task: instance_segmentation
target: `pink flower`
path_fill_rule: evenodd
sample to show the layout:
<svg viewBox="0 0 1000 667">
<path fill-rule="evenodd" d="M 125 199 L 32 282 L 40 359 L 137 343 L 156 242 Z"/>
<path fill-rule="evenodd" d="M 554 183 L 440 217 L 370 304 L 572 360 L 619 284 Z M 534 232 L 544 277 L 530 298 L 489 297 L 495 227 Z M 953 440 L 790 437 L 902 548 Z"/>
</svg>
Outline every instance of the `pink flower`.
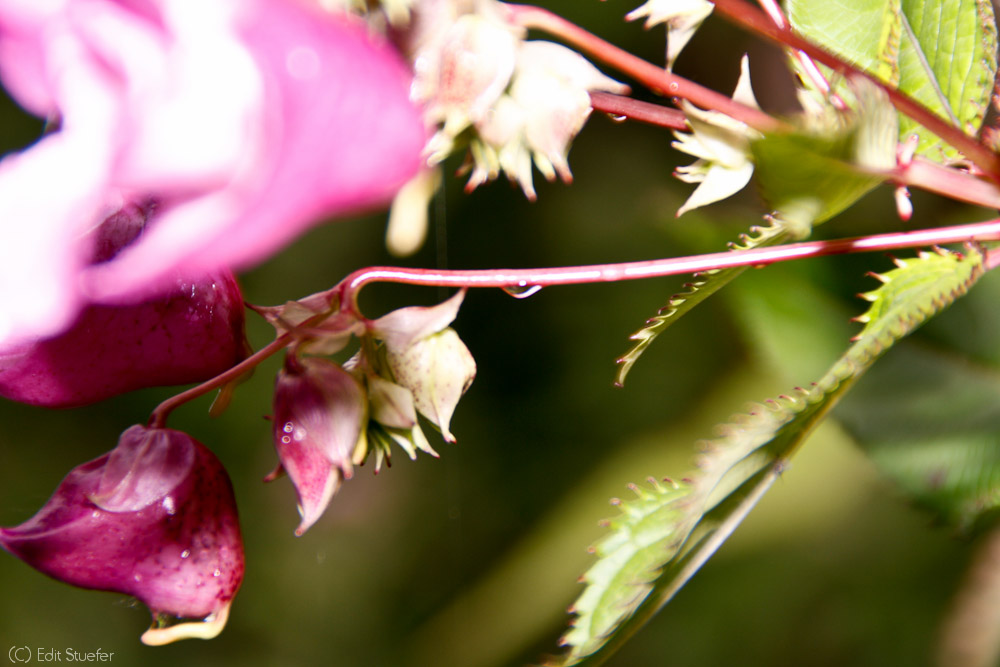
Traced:
<svg viewBox="0 0 1000 667">
<path fill-rule="evenodd" d="M 0 343 L 55 334 L 69 325 L 79 308 L 88 301 L 115 302 L 143 300 L 174 285 L 179 276 L 194 279 L 219 269 L 244 267 L 265 258 L 323 218 L 382 204 L 417 171 L 426 137 L 420 114 L 407 100 L 411 74 L 390 47 L 373 41 L 364 25 L 295 0 L 44 0 L 0 0 L 0 78 L 11 95 L 33 114 L 58 119 L 60 128 L 23 152 L 0 162 Z M 148 198 L 160 202 L 158 219 L 136 243 L 109 262 L 89 267 L 85 233 L 125 201 Z"/>
<path fill-rule="evenodd" d="M 353 456 L 367 422 L 367 398 L 363 388 L 356 378 L 336 364 L 323 358 L 307 357 L 299 359 L 289 356 L 284 369 L 278 373 L 274 397 L 274 441 L 281 465 L 268 479 L 274 479 L 279 469 L 287 472 L 296 489 L 301 522 L 294 533 L 301 536 L 322 514 L 342 481 L 353 476 Z"/>
<path fill-rule="evenodd" d="M 232 486 L 220 462 L 210 451 L 185 433 L 168 429 L 149 429 L 136 425 L 123 432 L 116 449 L 71 471 L 38 513 L 20 526 L 0 529 L 0 545 L 32 567 L 56 579 L 83 588 L 113 591 L 135 596 L 152 610 L 155 625 L 142 638 L 146 644 L 161 644 L 187 637 L 209 637 L 217 635 L 225 624 L 231 602 L 242 582 L 244 571 L 243 549 Z M 159 628 L 159 621 L 171 618 L 194 621 Z"/>
<path fill-rule="evenodd" d="M 70 328 L 55 337 L 0 347 L 0 395 L 21 402 L 52 407 L 73 407 L 92 403 L 138 388 L 204 381 L 222 372 L 244 359 L 244 299 L 230 271 L 217 271 L 196 281 L 178 280 L 169 291 L 144 303 L 123 305 L 91 305 L 84 308 Z M 108 218 L 91 234 L 94 264 L 109 261 L 142 234 L 155 206 L 129 205 Z"/>
</svg>

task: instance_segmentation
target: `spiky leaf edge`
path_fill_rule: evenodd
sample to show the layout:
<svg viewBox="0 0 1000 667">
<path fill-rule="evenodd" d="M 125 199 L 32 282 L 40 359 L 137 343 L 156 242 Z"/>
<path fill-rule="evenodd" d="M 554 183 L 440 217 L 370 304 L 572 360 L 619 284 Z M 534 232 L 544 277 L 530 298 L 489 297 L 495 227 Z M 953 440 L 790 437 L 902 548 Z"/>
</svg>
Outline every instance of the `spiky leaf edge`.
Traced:
<svg viewBox="0 0 1000 667">
<path fill-rule="evenodd" d="M 659 309 L 658 313 L 647 320 L 643 327 L 628 337 L 634 343 L 630 349 L 616 360 L 618 367 L 615 380 L 615 386 L 623 386 L 627 375 L 643 353 L 661 333 L 696 306 L 703 302 L 745 271 L 747 267 L 734 267 L 725 269 L 717 269 L 694 274 L 693 281 L 684 285 L 684 290 L 670 297 L 666 305 Z M 754 226 L 746 233 L 741 235 L 738 242 L 729 244 L 732 251 L 740 251 L 782 244 L 792 236 L 779 220 L 769 218 L 767 226 Z"/>
<path fill-rule="evenodd" d="M 601 559 L 583 577 L 588 586 L 572 609 L 577 615 L 562 642 L 571 648 L 555 665 L 600 664 L 661 609 L 718 549 L 780 475 L 793 454 L 839 399 L 887 349 L 966 293 L 984 272 L 983 254 L 978 247 L 970 246 L 968 256 L 939 249 L 919 253 L 915 259 L 896 260 L 896 268 L 883 275 L 873 274 L 884 284 L 875 290 L 860 296 L 871 302 L 869 309 L 855 320 L 866 324 L 845 354 L 809 389 L 796 388 L 795 394 L 769 401 L 719 427 L 721 437 L 705 443 L 696 474 L 682 487 L 653 486 L 656 493 L 636 489 L 638 499 L 624 504 L 625 511 L 609 524 L 615 530 L 595 548 Z M 656 527 L 662 538 L 629 540 L 644 519 L 659 513 L 676 514 L 679 520 L 671 527 Z M 612 585 L 635 559 L 650 564 L 617 592 L 598 589 Z M 602 636 L 591 636 L 587 630 L 601 612 L 615 619 Z M 624 548 L 636 547 L 616 572 L 607 566 Z M 620 607 L 604 611 L 591 605 L 609 599 Z"/>
</svg>

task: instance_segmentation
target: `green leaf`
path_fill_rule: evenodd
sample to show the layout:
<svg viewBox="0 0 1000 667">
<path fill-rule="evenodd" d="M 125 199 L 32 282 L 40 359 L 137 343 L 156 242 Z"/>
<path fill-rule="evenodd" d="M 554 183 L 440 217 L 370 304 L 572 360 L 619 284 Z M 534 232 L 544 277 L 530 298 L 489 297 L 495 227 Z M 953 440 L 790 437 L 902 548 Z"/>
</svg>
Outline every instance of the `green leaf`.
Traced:
<svg viewBox="0 0 1000 667">
<path fill-rule="evenodd" d="M 938 519 L 964 532 L 977 529 L 995 515 L 1000 504 L 1000 374 L 994 369 L 975 364 L 949 350 L 944 351 L 917 344 L 905 345 L 880 364 L 837 410 L 837 418 L 886 476 L 893 480 L 917 505 L 932 513 Z"/>
<path fill-rule="evenodd" d="M 884 180 L 876 171 L 890 169 L 895 162 L 896 118 L 895 112 L 878 89 L 858 83 L 854 90 L 859 108 L 850 114 L 836 113 L 827 118 L 809 120 L 813 126 L 807 131 L 771 133 L 750 143 L 759 191 L 775 213 L 768 226 L 752 228 L 750 235 L 743 235 L 733 249 L 740 250 L 775 245 L 809 236 L 813 226 L 837 214 Z M 630 336 L 635 345 L 618 359 L 617 385 L 621 386 L 632 367 L 648 346 L 669 326 L 742 273 L 746 268 L 739 267 L 701 272 L 637 331 Z"/>
<path fill-rule="evenodd" d="M 898 132 L 898 117 L 883 91 L 869 81 L 856 80 L 848 87 L 855 107 L 853 111 L 841 111 L 825 106 L 819 113 L 805 116 L 802 120 L 807 126 L 794 131 L 770 133 L 751 143 L 759 192 L 771 208 L 803 238 L 809 235 L 812 225 L 824 222 L 843 210 L 885 179 L 878 173 L 895 167 Z"/>
<path fill-rule="evenodd" d="M 635 343 L 628 351 L 616 360 L 618 367 L 615 384 L 619 386 L 623 385 L 626 377 L 641 355 L 657 337 L 676 321 L 741 274 L 747 267 L 735 267 L 725 269 L 713 270 L 695 274 L 693 281 L 684 285 L 684 291 L 672 296 L 664 306 L 654 316 L 647 320 L 644 326 L 629 337 Z M 777 221 L 772 221 L 768 226 L 751 228 L 750 233 L 742 235 L 738 243 L 732 245 L 732 250 L 737 251 L 780 244 L 789 239 L 790 235 L 784 225 Z"/>
<path fill-rule="evenodd" d="M 925 252 L 908 261 L 897 260 L 897 268 L 877 278 L 884 284 L 862 297 L 872 302 L 867 312 L 856 319 L 866 324 L 849 349 L 816 384 L 757 406 L 719 427 L 720 437 L 704 443 L 696 472 L 685 485 L 637 490 L 638 500 L 625 504 L 623 513 L 609 524 L 613 532 L 595 549 L 600 559 L 585 576 L 587 587 L 574 607 L 578 617 L 563 642 L 570 647 L 562 664 L 599 664 L 667 602 L 717 550 L 784 470 L 789 459 L 840 398 L 888 348 L 967 291 L 983 272 L 982 254 L 972 247 L 969 257 L 945 251 Z"/>
<path fill-rule="evenodd" d="M 570 630 L 562 640 L 564 645 L 572 646 L 574 654 L 587 655 L 599 648 L 625 617 L 629 616 L 649 593 L 665 555 L 678 549 L 686 536 L 684 521 L 686 514 L 682 502 L 689 493 L 689 485 L 666 480 L 660 483 L 650 478 L 650 488 L 629 485 L 637 497 L 623 501 L 616 499 L 611 502 L 621 507 L 621 515 L 604 523 L 612 532 L 592 549 L 599 559 L 581 578 L 588 586 L 571 611 L 577 613 Z"/>
<path fill-rule="evenodd" d="M 803 238 L 808 235 L 812 225 L 820 223 L 839 213 L 884 180 L 882 177 L 859 170 L 853 163 L 855 133 L 845 133 L 838 136 L 818 136 L 801 133 L 773 133 L 751 144 L 755 165 L 755 176 L 761 196 L 780 217 L 800 231 L 798 237 Z"/>
<path fill-rule="evenodd" d="M 794 28 L 808 38 L 912 97 L 934 113 L 970 134 L 978 132 L 989 102 L 996 68 L 997 32 L 991 3 L 987 0 L 859 0 L 832 3 L 825 0 L 786 0 L 788 15 Z M 939 161 L 960 157 L 958 152 L 908 118 L 901 118 L 900 139 L 915 133 L 920 137 L 917 152 Z"/>
</svg>

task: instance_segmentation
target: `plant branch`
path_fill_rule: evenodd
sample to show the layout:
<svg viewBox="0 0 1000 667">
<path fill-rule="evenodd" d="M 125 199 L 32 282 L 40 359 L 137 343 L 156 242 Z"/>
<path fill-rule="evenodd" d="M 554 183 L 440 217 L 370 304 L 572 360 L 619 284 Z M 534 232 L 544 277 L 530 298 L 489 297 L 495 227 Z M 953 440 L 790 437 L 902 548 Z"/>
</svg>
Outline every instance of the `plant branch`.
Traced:
<svg viewBox="0 0 1000 667">
<path fill-rule="evenodd" d="M 762 11 L 742 0 L 713 0 L 717 13 L 746 30 L 756 33 L 777 43 L 802 52 L 814 60 L 844 75 L 863 76 L 885 90 L 891 102 L 898 110 L 935 134 L 961 152 L 993 180 L 1000 182 L 1000 157 L 973 137 L 941 118 L 906 94 L 886 84 L 870 74 L 843 60 L 839 57 L 796 34 L 791 28 L 775 25 Z"/>
<path fill-rule="evenodd" d="M 162 428 L 171 412 L 178 407 L 207 393 L 239 378 L 253 369 L 265 360 L 289 346 L 298 337 L 300 332 L 307 330 L 326 319 L 332 313 L 321 313 L 304 321 L 285 333 L 277 337 L 267 345 L 234 366 L 213 378 L 169 398 L 160 403 L 152 412 L 147 424 L 151 428 Z"/>
<path fill-rule="evenodd" d="M 724 95 L 679 76 L 623 50 L 550 11 L 534 6 L 511 4 L 505 6 L 510 22 L 525 28 L 541 30 L 558 37 L 595 58 L 631 77 L 656 93 L 688 100 L 699 107 L 717 110 L 762 132 L 781 130 L 784 124 L 772 116 L 756 108 L 739 103 Z"/>
<path fill-rule="evenodd" d="M 147 423 L 148 428 L 162 428 L 171 412 L 182 405 L 226 384 L 231 381 L 235 380 L 287 346 L 293 337 L 293 333 L 289 332 L 279 337 L 238 364 L 217 376 L 205 382 L 173 396 L 163 401 L 153 410 Z"/>
<path fill-rule="evenodd" d="M 900 165 L 891 172 L 890 178 L 900 184 L 915 187 L 947 197 L 951 199 L 993 209 L 1000 209 L 1000 191 L 996 184 L 983 180 L 968 172 L 945 166 L 918 156 L 908 163 Z"/>
<path fill-rule="evenodd" d="M 360 316 L 356 301 L 360 289 L 369 283 L 386 282 L 428 286 L 505 288 L 522 294 L 533 293 L 542 287 L 561 285 L 612 282 L 694 273 L 717 269 L 745 266 L 762 266 L 797 259 L 862 252 L 882 251 L 942 244 L 978 241 L 1000 241 L 1000 218 L 957 226 L 825 241 L 815 241 L 743 250 L 735 250 L 685 257 L 599 265 L 522 269 L 444 270 L 392 267 L 371 267 L 355 271 L 330 291 L 339 293 L 341 303 Z"/>
<path fill-rule="evenodd" d="M 815 241 L 746 250 L 735 250 L 684 257 L 600 265 L 519 269 L 449 270 L 376 266 L 355 271 L 327 292 L 330 298 L 339 297 L 341 305 L 363 319 L 357 301 L 360 290 L 369 283 L 386 282 L 427 286 L 505 288 L 516 296 L 529 296 L 545 286 L 614 282 L 695 273 L 710 270 L 746 266 L 760 267 L 789 260 L 861 252 L 883 251 L 940 244 L 980 241 L 1000 241 L 1000 218 L 957 226 L 826 241 Z M 152 411 L 147 425 L 152 428 L 162 428 L 174 409 L 238 378 L 292 343 L 300 333 L 318 324 L 332 313 L 320 313 L 281 335 L 249 357 L 216 377 L 165 400 Z M 987 253 L 987 268 L 1000 264 L 1000 254 Z"/>
<path fill-rule="evenodd" d="M 602 92 L 590 92 L 591 106 L 594 110 L 615 116 L 638 121 L 657 126 L 680 131 L 690 131 L 689 127 L 683 112 L 660 105 L 633 99 L 629 97 Z"/>
</svg>

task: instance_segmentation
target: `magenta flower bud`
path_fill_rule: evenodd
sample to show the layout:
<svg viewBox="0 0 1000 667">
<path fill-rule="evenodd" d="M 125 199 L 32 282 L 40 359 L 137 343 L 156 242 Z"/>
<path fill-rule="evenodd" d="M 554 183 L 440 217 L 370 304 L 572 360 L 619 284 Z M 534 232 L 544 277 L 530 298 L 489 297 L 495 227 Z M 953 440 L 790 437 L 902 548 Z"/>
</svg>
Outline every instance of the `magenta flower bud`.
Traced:
<svg viewBox="0 0 1000 667">
<path fill-rule="evenodd" d="M 290 357 L 285 368 L 278 374 L 274 398 L 274 439 L 281 466 L 287 473 L 296 487 L 301 522 L 295 532 L 300 536 L 321 516 L 343 479 L 349 479 L 353 474 L 353 456 L 367 422 L 367 399 L 364 390 L 356 378 L 333 362 L 319 358 L 294 359 Z"/>
<path fill-rule="evenodd" d="M 218 459 L 204 446 L 183 432 L 167 429 L 150 429 L 137 425 L 123 432 L 116 449 L 71 471 L 36 515 L 16 528 L 0 528 L 0 545 L 34 568 L 58 580 L 83 588 L 119 592 L 136 597 L 151 609 L 154 625 L 142 637 L 143 643 L 158 645 L 189 637 L 212 638 L 224 628 L 230 606 L 244 575 L 244 556 L 234 496 L 228 476 Z M 175 625 L 163 626 L 169 620 L 185 620 Z"/>
<path fill-rule="evenodd" d="M 231 271 L 220 271 L 194 281 L 177 280 L 172 290 L 139 304 L 110 306 L 94 305 L 84 308 L 71 328 L 54 338 L 0 347 L 0 395 L 24 403 L 53 407 L 71 407 L 84 405 L 139 388 L 205 381 L 229 368 L 244 358 L 244 312 L 241 292 Z M 95 265 L 112 260 L 118 253 L 141 235 L 152 209 L 129 204 L 107 218 L 93 235 L 92 259 Z"/>
</svg>

